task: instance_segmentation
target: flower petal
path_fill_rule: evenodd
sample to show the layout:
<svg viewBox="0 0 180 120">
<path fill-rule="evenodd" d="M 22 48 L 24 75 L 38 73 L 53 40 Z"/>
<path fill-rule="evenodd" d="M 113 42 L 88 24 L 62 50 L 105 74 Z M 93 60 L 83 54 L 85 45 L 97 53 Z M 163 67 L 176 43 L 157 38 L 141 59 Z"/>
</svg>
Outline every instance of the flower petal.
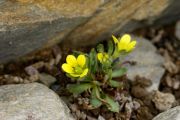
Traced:
<svg viewBox="0 0 180 120">
<path fill-rule="evenodd" d="M 62 66 L 62 68 L 65 72 L 69 73 L 73 73 L 73 68 L 71 67 L 72 66 L 66 63 L 65 62 Z"/>
<path fill-rule="evenodd" d="M 118 49 L 119 51 L 123 50 L 127 50 L 126 49 L 127 44 L 120 42 L 118 44 Z"/>
<path fill-rule="evenodd" d="M 70 55 L 68 55 L 66 59 L 67 64 L 71 65 L 73 67 L 77 66 L 77 61 L 75 57 L 76 56 Z"/>
<path fill-rule="evenodd" d="M 128 34 L 126 34 L 122 36 L 119 43 L 118 44 L 118 50 L 120 51 L 124 50 L 127 51 L 128 49 L 128 45 L 130 44 L 131 36 Z"/>
<path fill-rule="evenodd" d="M 120 40 L 120 44 L 121 43 L 127 44 L 126 45 L 130 43 L 131 37 L 129 34 L 126 34 L 122 36 Z"/>
<path fill-rule="evenodd" d="M 130 50 L 134 49 L 135 46 L 137 42 L 136 41 L 132 41 L 128 46 L 128 51 L 132 51 Z"/>
<path fill-rule="evenodd" d="M 103 59 L 103 53 L 98 53 L 97 56 L 98 59 L 101 63 Z"/>
<path fill-rule="evenodd" d="M 107 53 L 104 53 L 104 56 L 106 60 L 110 57 L 109 56 Z"/>
<path fill-rule="evenodd" d="M 80 78 L 85 77 L 83 76 L 87 75 L 88 71 L 88 68 L 86 68 L 80 76 Z"/>
<path fill-rule="evenodd" d="M 114 41 L 115 45 L 116 44 L 119 42 L 117 38 L 113 35 L 112 36 L 112 37 Z"/>
<path fill-rule="evenodd" d="M 70 72 L 70 76 L 75 77 L 79 77 L 80 75 L 79 74 L 71 73 Z"/>
<path fill-rule="evenodd" d="M 79 55 L 77 59 L 78 66 L 79 64 L 81 67 L 85 67 L 84 66 L 86 62 L 86 58 L 85 55 Z"/>
</svg>

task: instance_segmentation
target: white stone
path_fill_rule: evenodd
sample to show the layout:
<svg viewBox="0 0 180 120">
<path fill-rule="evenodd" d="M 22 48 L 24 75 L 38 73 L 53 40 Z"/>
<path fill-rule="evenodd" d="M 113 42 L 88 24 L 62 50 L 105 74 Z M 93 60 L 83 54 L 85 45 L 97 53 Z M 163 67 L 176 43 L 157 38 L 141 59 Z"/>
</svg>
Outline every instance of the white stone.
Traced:
<svg viewBox="0 0 180 120">
<path fill-rule="evenodd" d="M 5 85 L 0 87 L 0 119 L 3 120 L 74 120 L 70 113 L 69 109 L 59 97 L 59 96 L 47 87 L 41 84 L 37 83 L 30 83 L 32 84 L 27 84 L 9 85 Z"/>
</svg>

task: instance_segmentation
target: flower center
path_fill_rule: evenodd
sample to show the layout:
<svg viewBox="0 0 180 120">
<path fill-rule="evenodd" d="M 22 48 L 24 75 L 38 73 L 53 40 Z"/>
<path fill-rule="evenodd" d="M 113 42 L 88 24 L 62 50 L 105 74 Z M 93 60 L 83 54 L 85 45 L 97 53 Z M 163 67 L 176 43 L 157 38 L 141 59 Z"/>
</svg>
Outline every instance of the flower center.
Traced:
<svg viewBox="0 0 180 120">
<path fill-rule="evenodd" d="M 75 73 L 80 74 L 84 71 L 83 70 L 81 67 L 77 66 L 76 68 L 75 66 Z"/>
</svg>

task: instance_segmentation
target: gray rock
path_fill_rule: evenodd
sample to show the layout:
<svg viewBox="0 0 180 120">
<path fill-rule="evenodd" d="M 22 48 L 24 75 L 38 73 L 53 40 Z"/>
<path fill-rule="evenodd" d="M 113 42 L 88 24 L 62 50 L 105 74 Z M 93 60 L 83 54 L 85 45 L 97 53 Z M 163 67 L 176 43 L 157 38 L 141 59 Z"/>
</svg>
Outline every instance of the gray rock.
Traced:
<svg viewBox="0 0 180 120">
<path fill-rule="evenodd" d="M 172 108 L 162 113 L 161 113 L 154 118 L 152 119 L 155 120 L 180 120 L 180 106 L 178 106 L 173 108 Z"/>
<path fill-rule="evenodd" d="M 44 84 L 49 87 L 55 82 L 56 82 L 56 78 L 50 75 L 45 73 L 41 73 L 40 75 L 39 73 L 39 80 Z"/>
<path fill-rule="evenodd" d="M 33 51 L 43 47 L 51 46 L 59 42 L 70 32 L 77 26 L 85 22 L 88 18 L 92 16 L 97 9 L 103 2 L 100 0 L 93 0 L 95 1 L 88 0 L 83 2 L 79 0 L 70 4 L 71 3 L 67 1 L 57 0 L 45 0 L 41 1 L 31 0 L 1 0 L 0 5 L 0 58 L 0 62 L 5 62 L 6 60 L 10 60 L 14 58 L 19 57 Z"/>
<path fill-rule="evenodd" d="M 127 75 L 130 80 L 134 80 L 137 75 L 144 77 L 151 80 L 152 81 L 152 85 L 146 89 L 149 91 L 158 90 L 158 89 L 160 82 L 161 78 L 163 75 L 165 71 L 166 70 L 162 67 L 164 62 L 164 58 L 158 54 L 156 53 L 156 49 L 151 42 L 143 38 L 134 37 L 137 41 L 137 45 L 135 49 L 131 54 L 127 56 L 126 60 L 135 61 L 136 63 L 136 65 L 132 66 L 128 66 L 128 70 Z"/>
<path fill-rule="evenodd" d="M 45 86 L 41 84 L 35 83 L 30 83 L 32 84 L 27 84 L 9 85 L 5 85 L 0 87 L 0 114 L 1 120 L 74 120 L 70 114 L 69 112 L 70 112 L 68 108 L 60 98 L 51 90 Z"/>
<path fill-rule="evenodd" d="M 180 21 L 179 21 L 176 23 L 175 34 L 179 41 L 180 39 Z"/>
</svg>

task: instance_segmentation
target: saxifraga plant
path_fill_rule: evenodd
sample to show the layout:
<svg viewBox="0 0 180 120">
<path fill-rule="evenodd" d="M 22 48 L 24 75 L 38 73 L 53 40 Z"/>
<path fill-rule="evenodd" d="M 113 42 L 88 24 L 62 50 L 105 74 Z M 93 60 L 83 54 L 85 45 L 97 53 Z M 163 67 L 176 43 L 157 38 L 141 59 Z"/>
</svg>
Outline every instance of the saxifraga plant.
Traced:
<svg viewBox="0 0 180 120">
<path fill-rule="evenodd" d="M 120 106 L 118 102 L 114 100 L 113 96 L 112 96 L 106 92 L 104 88 L 120 89 L 124 88 L 122 83 L 113 79 L 116 77 L 120 77 L 125 74 L 126 74 L 127 70 L 126 68 L 121 66 L 120 68 L 114 67 L 118 65 L 116 64 L 122 63 L 121 59 L 123 56 L 123 58 L 128 54 L 134 49 L 136 45 L 136 41 L 135 40 L 131 41 L 131 37 L 129 34 L 125 34 L 119 39 L 112 35 L 113 41 L 108 41 L 107 50 L 105 49 L 103 44 L 99 44 L 97 47 L 92 49 L 89 54 L 78 52 L 72 55 L 68 55 L 66 58 L 66 63 L 62 64 L 62 70 L 67 73 L 65 74 L 70 78 L 75 80 L 75 84 L 69 84 L 67 85 L 67 89 L 72 93 L 77 95 L 81 94 L 86 91 L 90 93 L 90 103 L 93 108 L 97 108 L 101 106 L 101 105 L 105 105 L 110 111 L 115 112 L 119 112 Z"/>
</svg>

